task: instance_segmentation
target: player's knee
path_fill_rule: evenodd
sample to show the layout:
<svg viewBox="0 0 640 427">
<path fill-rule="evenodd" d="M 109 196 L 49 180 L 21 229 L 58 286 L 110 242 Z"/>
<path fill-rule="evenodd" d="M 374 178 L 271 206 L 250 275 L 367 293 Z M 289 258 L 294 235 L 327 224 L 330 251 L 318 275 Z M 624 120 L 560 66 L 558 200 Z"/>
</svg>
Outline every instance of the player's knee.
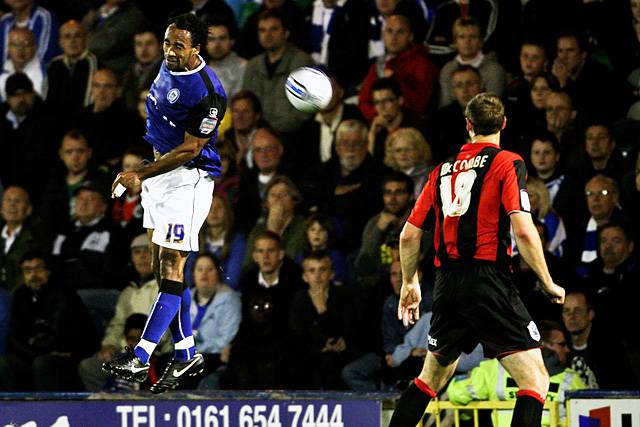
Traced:
<svg viewBox="0 0 640 427">
<path fill-rule="evenodd" d="M 457 357 L 452 357 L 429 352 L 426 357 L 422 370 L 418 378 L 430 387 L 437 392 L 444 387 L 452 375 L 456 365 Z"/>
<path fill-rule="evenodd" d="M 159 262 L 160 276 L 163 279 L 167 279 L 179 281 L 183 281 L 183 268 L 184 266 L 179 252 L 175 250 L 166 249 L 162 249 L 159 256 L 160 260 Z"/>
<path fill-rule="evenodd" d="M 549 375 L 546 369 L 546 368 L 541 371 L 539 379 L 539 384 L 540 390 L 544 393 L 541 393 L 544 397 L 548 391 L 550 383 Z"/>
<path fill-rule="evenodd" d="M 443 368 L 450 366 L 453 363 L 458 359 L 459 355 L 452 356 L 447 356 L 442 354 L 436 353 L 431 352 L 436 362 Z"/>
<path fill-rule="evenodd" d="M 550 383 L 549 376 L 545 367 L 543 366 L 533 370 L 531 376 L 521 389 L 528 389 L 536 392 L 545 399 Z"/>
</svg>

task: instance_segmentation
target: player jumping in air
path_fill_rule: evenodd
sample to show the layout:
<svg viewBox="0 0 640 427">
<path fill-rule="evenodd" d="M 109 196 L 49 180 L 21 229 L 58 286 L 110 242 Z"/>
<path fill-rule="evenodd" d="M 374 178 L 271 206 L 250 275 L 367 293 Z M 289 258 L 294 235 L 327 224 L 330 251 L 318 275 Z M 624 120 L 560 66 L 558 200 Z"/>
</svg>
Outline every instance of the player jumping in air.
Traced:
<svg viewBox="0 0 640 427">
<path fill-rule="evenodd" d="M 202 372 L 204 363 L 202 355 L 196 353 L 189 312 L 191 294 L 184 282 L 183 272 L 189 251 L 198 251 L 198 234 L 211 206 L 214 185 L 213 178 L 219 175 L 221 162 L 215 147 L 218 124 L 223 118 L 226 107 L 226 96 L 220 81 L 199 55 L 206 42 L 207 28 L 194 14 L 184 14 L 171 19 L 165 33 L 163 46 L 164 61 L 147 97 L 146 108 L 148 116 L 145 140 L 153 146 L 156 161 L 141 166 L 134 171 L 121 172 L 114 181 L 112 191 L 142 185 L 142 205 L 144 209 L 144 225 L 152 242 L 152 264 L 160 284 L 158 297 L 151 309 L 141 340 L 136 347 L 113 360 L 102 364 L 106 372 L 141 382 L 146 379 L 149 367 L 149 359 L 162 335 L 169 328 L 173 336 L 175 352 L 174 357 L 159 380 L 151 388 L 152 393 L 160 393 L 176 388 L 186 379 Z"/>
</svg>

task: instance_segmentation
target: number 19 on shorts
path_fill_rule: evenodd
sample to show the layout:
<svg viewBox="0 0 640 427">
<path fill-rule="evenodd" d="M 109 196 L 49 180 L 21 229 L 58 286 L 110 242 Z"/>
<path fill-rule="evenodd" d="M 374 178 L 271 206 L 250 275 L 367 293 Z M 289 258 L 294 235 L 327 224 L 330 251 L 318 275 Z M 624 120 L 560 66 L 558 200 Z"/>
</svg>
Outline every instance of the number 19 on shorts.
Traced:
<svg viewBox="0 0 640 427">
<path fill-rule="evenodd" d="M 182 243 L 184 239 L 185 235 L 184 226 L 183 224 L 168 224 L 167 235 L 166 233 L 165 240 L 166 242 L 175 243 Z"/>
</svg>

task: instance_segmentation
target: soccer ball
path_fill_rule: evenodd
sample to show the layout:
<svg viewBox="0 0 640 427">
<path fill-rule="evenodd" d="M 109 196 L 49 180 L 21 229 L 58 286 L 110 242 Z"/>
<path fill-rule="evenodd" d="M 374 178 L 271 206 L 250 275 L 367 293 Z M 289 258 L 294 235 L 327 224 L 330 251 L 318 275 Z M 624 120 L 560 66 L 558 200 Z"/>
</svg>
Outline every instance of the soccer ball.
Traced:
<svg viewBox="0 0 640 427">
<path fill-rule="evenodd" d="M 331 82 L 327 75 L 317 69 L 309 67 L 302 67 L 291 72 L 287 78 L 285 85 L 285 89 L 286 95 L 290 103 L 299 111 L 308 113 L 315 112 L 324 108 L 329 104 L 332 96 L 332 89 Z"/>
</svg>

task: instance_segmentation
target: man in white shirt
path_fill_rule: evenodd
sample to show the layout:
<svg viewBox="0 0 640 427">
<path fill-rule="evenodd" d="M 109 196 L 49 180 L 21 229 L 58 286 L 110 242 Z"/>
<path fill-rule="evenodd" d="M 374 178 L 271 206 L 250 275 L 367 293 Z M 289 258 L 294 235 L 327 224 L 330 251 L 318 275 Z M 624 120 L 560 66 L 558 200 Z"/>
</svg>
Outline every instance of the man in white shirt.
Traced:
<svg viewBox="0 0 640 427">
<path fill-rule="evenodd" d="M 478 70 L 485 85 L 486 91 L 502 97 L 506 88 L 506 71 L 493 57 L 482 52 L 483 44 L 483 34 L 479 23 L 474 17 L 460 17 L 454 22 L 452 31 L 455 49 L 458 53 L 455 58 L 445 64 L 440 72 L 440 107 L 445 106 L 454 100 L 452 88 L 452 73 L 461 65 L 471 65 Z"/>
<path fill-rule="evenodd" d="M 33 32 L 26 28 L 14 28 L 9 32 L 8 53 L 8 58 L 0 75 L 0 100 L 6 100 L 5 85 L 8 77 L 17 72 L 22 72 L 26 74 L 32 82 L 34 90 L 38 95 L 42 95 L 45 76 L 45 72 L 40 61 L 36 55 L 36 40 Z"/>
</svg>

